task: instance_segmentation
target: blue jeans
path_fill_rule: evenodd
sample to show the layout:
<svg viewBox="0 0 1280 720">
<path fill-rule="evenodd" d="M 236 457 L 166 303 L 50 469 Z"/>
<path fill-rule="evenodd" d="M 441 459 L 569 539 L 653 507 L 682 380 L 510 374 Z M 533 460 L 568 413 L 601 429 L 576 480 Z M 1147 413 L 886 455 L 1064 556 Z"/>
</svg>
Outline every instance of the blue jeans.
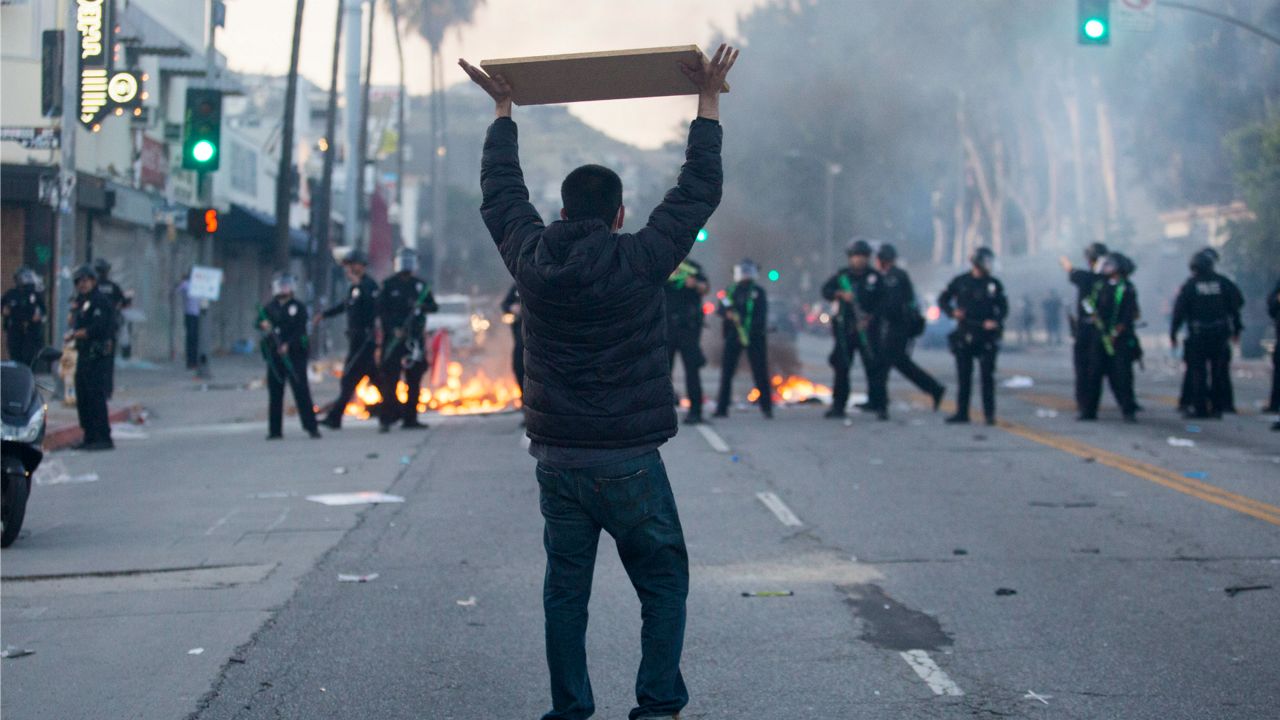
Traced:
<svg viewBox="0 0 1280 720">
<path fill-rule="evenodd" d="M 600 531 L 605 530 L 614 538 L 620 557 L 642 605 L 642 658 L 636 681 L 637 706 L 630 711 L 630 719 L 673 716 L 688 703 L 688 693 L 679 668 L 683 646 L 689 578 L 687 552 L 678 513 L 664 465 L 657 450 L 640 457 L 607 466 L 582 469 L 560 469 L 539 463 L 536 472 L 540 488 L 540 507 L 545 520 L 544 542 L 548 560 L 544 583 L 545 635 L 553 708 L 542 720 L 582 720 L 591 716 L 595 708 L 586 660 L 588 609 Z"/>
</svg>

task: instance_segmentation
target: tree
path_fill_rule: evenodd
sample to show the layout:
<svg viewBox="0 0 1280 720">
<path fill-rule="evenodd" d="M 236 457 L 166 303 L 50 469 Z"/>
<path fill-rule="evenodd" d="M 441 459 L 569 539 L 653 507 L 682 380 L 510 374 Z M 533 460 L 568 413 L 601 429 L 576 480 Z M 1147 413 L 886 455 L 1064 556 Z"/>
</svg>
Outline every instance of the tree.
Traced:
<svg viewBox="0 0 1280 720">
<path fill-rule="evenodd" d="M 290 210 L 292 198 L 292 182 L 295 176 L 293 165 L 293 149 L 295 133 L 294 120 L 297 92 L 297 82 L 300 46 L 305 0 L 297 0 L 296 7 L 289 72 L 287 80 L 279 169 L 277 180 L 275 209 L 276 230 L 274 259 L 277 267 L 283 270 L 289 262 L 290 243 Z"/>
<path fill-rule="evenodd" d="M 1263 329 L 1267 326 L 1264 298 L 1280 276 L 1280 116 L 1266 122 L 1250 125 L 1226 137 L 1225 144 L 1232 162 L 1235 180 L 1255 218 L 1251 221 L 1232 223 L 1229 229 L 1230 239 L 1224 248 L 1225 261 L 1246 296 L 1246 310 L 1250 316 L 1246 323 L 1246 336 L 1243 340 L 1243 352 L 1247 355 L 1259 354 Z"/>
<path fill-rule="evenodd" d="M 447 146 L 446 113 L 441 48 L 445 34 L 451 28 L 469 24 L 483 0 L 407 0 L 413 4 L 406 5 L 404 21 L 428 43 L 431 60 L 431 124 L 434 143 L 430 158 L 432 201 L 431 223 L 433 240 L 432 268 L 437 280 L 445 260 L 444 232 L 447 224 L 447 156 L 445 150 Z"/>
</svg>

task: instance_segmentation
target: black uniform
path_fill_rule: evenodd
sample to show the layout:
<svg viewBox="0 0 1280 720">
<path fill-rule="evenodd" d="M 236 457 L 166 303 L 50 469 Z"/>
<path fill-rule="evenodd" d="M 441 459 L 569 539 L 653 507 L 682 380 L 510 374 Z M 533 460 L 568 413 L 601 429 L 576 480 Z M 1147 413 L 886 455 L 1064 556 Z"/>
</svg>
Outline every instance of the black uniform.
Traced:
<svg viewBox="0 0 1280 720">
<path fill-rule="evenodd" d="M 282 437 L 283 396 L 286 383 L 291 387 L 302 427 L 312 436 L 319 436 L 307 374 L 308 344 L 307 325 L 308 315 L 305 305 L 291 297 L 277 297 L 263 308 L 259 320 L 264 320 L 271 326 L 262 340 L 261 349 L 268 367 L 267 380 L 269 395 L 269 438 Z"/>
<path fill-rule="evenodd" d="M 1055 294 L 1050 294 L 1042 303 L 1045 324 L 1049 343 L 1053 345 L 1061 345 L 1062 300 Z"/>
<path fill-rule="evenodd" d="M 707 363 L 700 344 L 704 320 L 701 295 L 696 287 L 686 287 L 686 278 L 693 278 L 699 283 L 709 283 L 700 264 L 686 258 L 669 279 L 665 287 L 667 340 L 670 351 L 671 366 L 673 371 L 676 355 L 680 356 L 684 368 L 687 394 L 690 402 L 689 417 L 696 419 L 702 417 L 703 393 L 699 371 Z"/>
<path fill-rule="evenodd" d="M 992 276 L 976 277 L 971 272 L 960 275 L 953 279 L 938 299 L 939 306 L 948 316 L 955 317 L 956 310 L 962 310 L 964 315 L 949 338 L 950 347 L 956 359 L 958 378 L 957 419 L 968 419 L 974 360 L 979 362 L 984 415 L 988 422 L 995 422 L 995 368 L 1004 322 L 1008 314 L 1008 303 L 1001 282 Z M 999 324 L 995 330 L 985 330 L 982 325 L 989 320 Z"/>
<path fill-rule="evenodd" d="M 3 309 L 3 322 L 11 359 L 19 363 L 31 366 L 44 343 L 44 319 L 46 315 L 45 305 L 35 285 L 27 284 L 12 288 L 4 294 L 0 302 Z"/>
<path fill-rule="evenodd" d="M 512 368 L 518 386 L 523 394 L 524 382 L 524 344 L 522 311 L 515 309 L 520 303 L 518 287 L 513 284 L 501 304 L 502 313 L 514 316 L 511 325 L 513 337 Z"/>
<path fill-rule="evenodd" d="M 1231 356 L 1230 339 L 1239 335 L 1243 328 L 1241 314 L 1243 295 L 1232 281 L 1212 271 L 1191 276 L 1182 286 L 1175 302 L 1170 332 L 1171 338 L 1176 338 L 1184 323 L 1189 331 L 1184 343 L 1184 359 L 1186 363 L 1186 404 L 1197 417 L 1221 416 L 1223 412 L 1235 412 L 1229 370 Z"/>
<path fill-rule="evenodd" d="M 832 414 L 839 415 L 844 413 L 850 392 L 849 372 L 852 368 L 855 352 L 861 354 L 868 381 L 868 407 L 881 412 L 887 408 L 887 391 L 878 381 L 880 375 L 876 372 L 878 348 L 877 315 L 879 310 L 881 275 L 869 267 L 859 274 L 850 268 L 843 269 L 827 280 L 822 289 L 824 299 L 837 302 L 832 325 L 835 345 L 828 359 L 834 371 Z M 852 291 L 855 299 L 853 303 L 836 299 L 837 292 Z"/>
<path fill-rule="evenodd" d="M 1083 410 L 1085 403 L 1086 374 L 1089 363 L 1090 351 L 1097 339 L 1097 332 L 1093 317 L 1095 308 L 1089 304 L 1089 298 L 1105 280 L 1102 275 L 1091 270 L 1073 269 L 1069 275 L 1070 282 L 1077 288 L 1076 308 L 1072 328 L 1073 342 L 1073 364 L 1075 383 L 1075 397 L 1078 410 Z"/>
<path fill-rule="evenodd" d="M 1267 305 L 1269 314 L 1273 322 L 1277 343 L 1273 351 L 1273 373 L 1271 393 L 1267 411 L 1280 413 L 1280 280 L 1269 295 Z"/>
<path fill-rule="evenodd" d="M 114 348 L 114 324 L 111 300 L 95 288 L 86 294 L 76 296 L 72 308 L 72 331 L 86 331 L 86 337 L 76 339 L 77 360 L 74 378 L 78 416 L 86 445 L 112 445 L 107 398 L 107 391 L 111 367 L 110 363 Z"/>
<path fill-rule="evenodd" d="M 380 424 L 387 427 L 402 419 L 406 427 L 418 426 L 417 405 L 423 375 L 428 367 L 424 338 L 427 314 L 438 311 L 438 307 L 427 283 L 409 273 L 397 273 L 384 281 L 378 300 L 378 313 L 383 335 L 383 340 L 378 387 L 383 400 L 380 412 Z M 402 372 L 408 389 L 408 402 L 401 404 L 395 391 Z"/>
<path fill-rule="evenodd" d="M 1082 419 L 1095 419 L 1101 398 L 1103 379 L 1107 379 L 1118 404 L 1126 419 L 1133 419 L 1137 409 L 1134 387 L 1133 365 L 1138 354 L 1138 342 L 1134 328 L 1140 312 L 1135 288 L 1127 279 L 1108 279 L 1089 296 L 1090 304 L 1095 310 L 1094 342 L 1088 355 L 1084 401 L 1080 409 Z"/>
<path fill-rule="evenodd" d="M 115 358 L 115 346 L 123 320 L 122 312 L 127 303 L 127 299 L 123 291 L 117 283 L 104 277 L 99 279 L 96 289 L 107 298 L 113 310 L 111 319 L 112 323 L 112 344 L 113 350 L 109 359 L 109 368 L 107 386 L 107 398 L 112 397 L 114 390 Z"/>
<path fill-rule="evenodd" d="M 725 291 L 726 295 L 717 312 L 724 318 L 723 325 L 724 345 L 719 393 L 717 403 L 716 416 L 726 417 L 732 393 L 732 383 L 742 351 L 746 352 L 756 387 L 760 392 L 759 406 L 767 417 L 772 416 L 772 391 L 768 369 L 767 330 L 768 306 L 767 296 L 763 288 L 753 282 L 739 282 Z M 731 308 L 736 314 L 738 321 L 730 319 L 727 313 Z"/>
<path fill-rule="evenodd" d="M 328 427 L 339 428 L 344 411 L 361 379 L 368 377 L 376 383 L 378 375 L 375 361 L 378 284 L 366 274 L 358 282 L 351 285 L 345 300 L 324 311 L 321 317 L 330 318 L 345 314 L 347 318 L 347 331 L 348 349 L 343 369 L 339 395 L 332 405 L 324 422 Z"/>
<path fill-rule="evenodd" d="M 894 266 L 881 274 L 878 322 L 878 361 L 876 366 L 878 374 L 872 385 L 879 388 L 887 408 L 887 384 L 890 371 L 895 368 L 922 391 L 936 398 L 941 397 L 944 387 L 911 359 L 908 347 L 911 341 L 923 331 L 924 324 L 917 305 L 913 285 L 908 274 L 901 268 Z"/>
</svg>

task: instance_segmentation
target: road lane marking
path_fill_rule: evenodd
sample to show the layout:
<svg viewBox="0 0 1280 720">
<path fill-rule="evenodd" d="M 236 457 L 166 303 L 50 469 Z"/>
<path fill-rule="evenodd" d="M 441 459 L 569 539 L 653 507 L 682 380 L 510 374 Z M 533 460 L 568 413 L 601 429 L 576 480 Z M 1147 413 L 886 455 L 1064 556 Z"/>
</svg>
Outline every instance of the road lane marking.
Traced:
<svg viewBox="0 0 1280 720">
<path fill-rule="evenodd" d="M 701 424 L 696 426 L 698 430 L 713 450 L 719 453 L 730 453 L 730 447 L 717 432 L 708 425 Z"/>
<path fill-rule="evenodd" d="M 281 525 L 288 517 L 290 513 L 290 508 L 286 507 L 277 518 L 268 525 L 265 529 L 266 532 L 271 532 Z"/>
<path fill-rule="evenodd" d="M 775 493 L 769 492 L 757 492 L 756 496 L 777 518 L 783 525 L 791 527 L 799 527 L 803 525 L 802 521 L 785 504 Z"/>
<path fill-rule="evenodd" d="M 1000 420 L 999 427 L 1017 436 L 1079 457 L 1092 459 L 1098 463 L 1213 504 L 1239 512 L 1280 527 L 1280 507 L 1237 494 L 1202 481 L 1187 477 L 1164 468 L 1140 461 L 1062 436 L 1015 423 Z"/>
<path fill-rule="evenodd" d="M 928 685 L 935 695 L 958 696 L 963 696 L 964 692 L 956 684 L 932 659 L 925 650 L 908 650 L 899 654 L 916 673 Z"/>
</svg>

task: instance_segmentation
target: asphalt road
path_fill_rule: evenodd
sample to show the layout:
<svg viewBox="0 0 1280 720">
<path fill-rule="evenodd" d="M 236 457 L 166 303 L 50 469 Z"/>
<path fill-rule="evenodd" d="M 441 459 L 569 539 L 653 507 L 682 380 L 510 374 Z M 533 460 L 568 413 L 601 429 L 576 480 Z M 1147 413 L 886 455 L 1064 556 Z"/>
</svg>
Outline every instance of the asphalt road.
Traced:
<svg viewBox="0 0 1280 720">
<path fill-rule="evenodd" d="M 1032 387 L 1001 389 L 1001 427 L 948 427 L 896 376 L 892 420 L 827 421 L 816 406 L 782 408 L 772 423 L 746 408 L 702 431 L 686 428 L 663 449 L 687 534 L 693 579 L 684 670 L 693 697 L 684 718 L 950 718 L 954 717 L 1273 718 L 1280 703 L 1280 438 L 1256 412 L 1191 426 L 1166 407 L 1177 380 L 1159 361 L 1139 379 L 1146 410 L 1138 426 L 1121 425 L 1111 404 L 1096 425 L 1073 422 L 1066 361 L 1060 352 L 1042 350 L 1003 357 L 1000 378 L 1029 377 Z M 285 443 L 263 443 L 264 424 L 230 409 L 265 401 L 259 389 L 220 395 L 229 422 L 203 423 L 174 409 L 112 455 L 55 454 L 73 481 L 95 471 L 99 480 L 37 486 L 23 538 L 3 555 L 3 643 L 36 651 L 1 663 L 5 718 L 535 718 L 548 708 L 540 610 L 543 557 L 536 484 L 516 416 L 442 420 L 428 432 L 379 435 L 360 425 L 313 443 L 289 424 Z M 626 717 L 638 658 L 639 606 L 609 541 L 601 544 L 588 644 L 600 718 Z M 332 508 L 306 499 L 311 493 L 380 490 L 405 497 L 404 503 Z M 1262 376 L 1236 378 L 1242 408 L 1263 395 Z M 947 356 L 924 352 L 922 359 L 952 386 Z M 339 583 L 338 574 L 378 574 L 368 583 Z M 817 366 L 823 347 L 807 342 L 800 353 Z M 742 592 L 793 591 L 786 597 L 742 597 Z"/>
</svg>

